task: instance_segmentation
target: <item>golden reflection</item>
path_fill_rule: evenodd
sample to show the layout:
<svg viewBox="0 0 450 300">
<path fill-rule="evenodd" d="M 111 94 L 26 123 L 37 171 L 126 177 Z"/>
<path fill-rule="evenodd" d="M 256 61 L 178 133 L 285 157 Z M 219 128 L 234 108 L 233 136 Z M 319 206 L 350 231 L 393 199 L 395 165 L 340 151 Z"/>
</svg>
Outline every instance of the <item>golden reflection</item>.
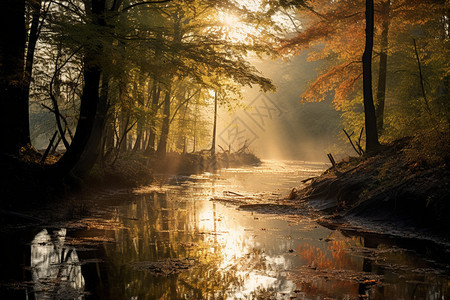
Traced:
<svg viewBox="0 0 450 300">
<path fill-rule="evenodd" d="M 232 216 L 227 215 L 231 210 L 208 200 L 215 191 L 213 184 L 209 190 L 202 189 L 194 193 L 190 190 L 190 197 L 182 190 L 175 190 L 136 196 L 135 200 L 119 208 L 118 217 L 121 224 L 114 232 L 116 243 L 107 243 L 104 247 L 108 261 L 107 274 L 110 289 L 109 293 L 118 299 L 128 299 L 135 297 L 142 299 L 181 299 L 185 298 L 198 299 L 232 298 L 243 299 L 265 293 L 276 295 L 281 291 L 288 293 L 296 287 L 293 283 L 279 277 L 276 270 L 287 268 L 287 263 L 283 256 L 272 257 L 257 248 L 255 237 L 247 232 L 242 224 Z M 166 270 L 175 266 L 180 259 L 192 262 L 191 266 L 184 265 L 182 270 Z M 172 275 L 166 276 L 155 273 L 155 265 L 162 264 L 164 272 Z M 147 271 L 142 268 L 145 262 L 151 262 Z"/>
<path fill-rule="evenodd" d="M 436 299 L 449 293 L 448 277 L 433 273 L 432 269 L 426 269 L 429 263 L 407 251 L 382 243 L 377 239 L 344 236 L 341 232 L 329 230 L 302 216 L 300 222 L 291 224 L 279 218 L 272 218 L 264 214 L 255 215 L 209 201 L 212 197 L 224 195 L 224 191 L 255 193 L 269 183 L 284 177 L 287 183 L 290 176 L 297 176 L 295 169 L 284 168 L 272 178 L 263 169 L 268 165 L 251 169 L 259 171 L 254 173 L 228 170 L 226 182 L 215 175 L 196 176 L 190 183 L 180 187 L 167 187 L 163 189 L 149 189 L 147 193 L 140 192 L 122 202 L 108 218 L 98 221 L 98 227 L 104 236 L 114 237 L 112 243 L 106 238 L 101 251 L 105 262 L 97 273 L 90 277 L 97 276 L 96 282 L 109 284 L 100 287 L 103 299 L 286 299 L 294 295 L 299 299 L 324 298 L 353 299 L 368 297 L 376 299 Z M 237 183 L 244 180 L 241 184 L 251 188 L 239 189 Z"/>
</svg>

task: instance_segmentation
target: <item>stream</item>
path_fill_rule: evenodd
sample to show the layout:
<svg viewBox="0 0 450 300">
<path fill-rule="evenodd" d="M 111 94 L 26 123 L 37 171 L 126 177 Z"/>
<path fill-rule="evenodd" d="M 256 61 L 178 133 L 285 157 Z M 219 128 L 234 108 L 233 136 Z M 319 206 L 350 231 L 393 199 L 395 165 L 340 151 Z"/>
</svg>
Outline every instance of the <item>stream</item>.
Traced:
<svg viewBox="0 0 450 300">
<path fill-rule="evenodd" d="M 90 197 L 72 200 L 68 221 L 56 221 L 50 225 L 0 231 L 2 243 L 0 273 L 0 299 L 289 299 L 450 299 L 450 271 L 448 251 L 428 242 L 399 240 L 387 236 L 332 230 L 318 224 L 310 212 L 282 205 L 284 197 L 304 179 L 319 175 L 327 167 L 322 163 L 312 163 L 297 161 L 264 161 L 261 166 L 221 170 L 217 174 L 207 173 L 191 176 L 174 176 L 160 175 L 154 184 L 136 189 L 132 192 L 110 189 Z"/>
</svg>

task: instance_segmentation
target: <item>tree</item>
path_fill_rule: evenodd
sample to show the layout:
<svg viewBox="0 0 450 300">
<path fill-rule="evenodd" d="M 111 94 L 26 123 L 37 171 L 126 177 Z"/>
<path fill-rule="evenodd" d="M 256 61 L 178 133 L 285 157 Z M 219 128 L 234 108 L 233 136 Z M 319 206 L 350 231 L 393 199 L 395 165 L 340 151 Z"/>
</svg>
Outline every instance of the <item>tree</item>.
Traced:
<svg viewBox="0 0 450 300">
<path fill-rule="evenodd" d="M 271 52 L 268 44 L 260 45 L 257 39 L 230 40 L 223 31 L 223 24 L 217 21 L 221 11 L 230 10 L 242 14 L 251 24 L 256 22 L 251 13 L 240 7 L 233 1 L 214 2 L 168 1 L 145 1 L 139 2 L 96 0 L 52 1 L 42 0 L 27 9 L 24 1 L 2 1 L 2 25 L 15 24 L 14 30 L 3 32 L 1 36 L 1 68 L 0 81 L 3 119 L 1 125 L 2 153 L 17 155 L 25 147 L 30 147 L 28 100 L 32 94 L 33 109 L 37 104 L 42 104 L 55 115 L 60 138 L 65 141 L 66 150 L 55 164 L 41 168 L 45 174 L 58 178 L 69 176 L 82 177 L 89 171 L 106 146 L 113 144 L 118 148 L 125 138 L 138 149 L 145 142 L 149 149 L 153 148 L 159 134 L 158 152 L 165 153 L 169 144 L 171 123 L 180 112 L 187 114 L 189 100 L 202 105 L 206 103 L 206 91 L 222 84 L 211 80 L 218 75 L 239 85 L 259 85 L 264 91 L 273 88 L 270 80 L 261 75 L 246 59 L 249 52 L 262 54 Z M 115 137 L 119 115 L 127 121 L 120 134 Z M 66 108 L 69 97 L 74 123 L 67 122 Z M 176 84 L 187 84 L 186 93 L 183 97 L 176 89 Z M 25 19 L 26 12 L 32 13 L 31 23 Z M 109 137 L 105 137 L 105 124 L 108 128 Z M 27 31 L 28 22 L 31 29 Z"/>
<path fill-rule="evenodd" d="M 376 98 L 376 109 L 377 125 L 377 129 L 380 134 L 383 130 L 384 120 L 384 115 L 386 92 L 387 68 L 388 52 L 388 48 L 389 44 L 388 40 L 389 32 L 390 21 L 391 1 L 387 0 L 381 3 L 380 12 L 382 25 L 381 29 L 380 46 L 380 53 L 378 74 L 378 80 Z"/>
<path fill-rule="evenodd" d="M 363 67 L 363 84 L 364 106 L 365 121 L 366 141 L 366 153 L 371 154 L 376 153 L 380 145 L 378 140 L 378 136 L 375 112 L 375 108 L 373 103 L 372 84 L 372 55 L 373 47 L 374 25 L 374 5 L 373 0 L 366 0 L 366 35 L 365 48 L 362 59 Z"/>
<path fill-rule="evenodd" d="M 79 117 L 74 137 L 68 149 L 55 165 L 56 173 L 64 175 L 69 174 L 77 176 L 82 176 L 90 169 L 95 161 L 97 153 L 93 153 L 94 149 L 98 149 L 99 145 L 99 138 L 92 139 L 91 135 L 95 126 L 101 136 L 102 126 L 104 116 L 98 114 L 97 111 L 99 107 L 99 90 L 101 81 L 102 67 L 99 62 L 104 53 L 100 38 L 91 43 L 84 45 L 83 63 L 84 67 L 83 72 L 84 84 L 82 94 L 80 101 L 80 110 Z M 106 4 L 106 0 L 92 0 L 86 3 L 86 14 L 91 25 L 98 28 L 105 27 L 107 23 L 105 19 Z"/>
<path fill-rule="evenodd" d="M 28 107 L 27 99 L 24 95 L 25 90 L 23 81 L 24 77 L 25 48 L 26 42 L 25 11 L 25 0 L 7 0 L 0 3 L 0 23 L 3 29 L 0 35 L 0 96 L 1 110 L 0 121 L 0 141 L 1 139 L 0 153 L 14 155 L 18 155 L 22 147 L 27 147 L 30 143 Z"/>
<path fill-rule="evenodd" d="M 364 39 L 365 34 L 364 27 L 363 0 L 340 1 L 316 0 L 310 2 L 310 9 L 299 10 L 300 16 L 305 20 L 303 29 L 293 38 L 285 41 L 281 50 L 285 53 L 295 53 L 310 47 L 310 60 L 320 60 L 324 61 L 322 72 L 302 96 L 302 101 L 320 101 L 328 97 L 333 97 L 335 107 L 346 115 L 354 114 L 351 110 L 363 95 L 360 88 L 362 72 L 360 56 L 363 51 L 363 45 L 360 41 Z M 405 38 L 414 28 L 418 29 L 428 22 L 438 19 L 442 19 L 442 4 L 428 1 L 404 1 L 374 0 L 374 59 L 379 59 L 378 67 L 374 67 L 374 74 L 378 77 L 376 81 L 376 113 L 378 132 L 385 134 L 384 140 L 391 134 L 384 131 L 386 126 L 391 126 L 392 102 L 388 118 L 389 123 L 386 123 L 385 102 L 387 91 L 392 99 L 395 92 L 404 87 L 390 83 L 388 76 L 392 78 L 398 77 L 397 69 L 405 69 L 404 61 L 400 67 L 398 61 L 388 65 L 388 58 L 400 52 L 404 55 L 411 55 L 404 52 L 410 51 L 411 39 L 405 42 Z M 347 123 L 355 122 L 347 119 Z M 359 131 L 361 127 L 352 129 Z M 396 30 L 389 30 L 392 26 Z"/>
<path fill-rule="evenodd" d="M 215 156 L 216 140 L 217 121 L 217 117 L 218 101 L 217 91 L 215 91 L 214 94 L 214 112 L 213 119 L 214 117 L 213 125 L 213 129 L 211 147 L 211 156 L 213 160 L 215 160 Z"/>
<path fill-rule="evenodd" d="M 210 3 L 189 4 L 177 3 L 172 3 L 164 7 L 159 8 L 159 15 L 165 15 L 163 25 L 156 33 L 149 29 L 141 28 L 140 35 L 144 38 L 154 37 L 160 42 L 153 54 L 148 57 L 154 62 L 159 62 L 164 59 L 164 72 L 160 72 L 158 67 L 151 72 L 155 87 L 159 85 L 162 89 L 167 91 L 167 87 L 185 83 L 197 86 L 201 89 L 208 89 L 219 82 L 213 83 L 211 79 L 217 74 L 223 74 L 227 78 L 243 85 L 248 84 L 258 84 L 264 89 L 269 89 L 273 87 L 269 80 L 259 75 L 257 71 L 246 61 L 245 56 L 248 51 L 268 51 L 263 47 L 252 45 L 247 45 L 241 41 L 235 42 L 226 39 L 220 24 L 211 16 L 216 16 L 219 12 L 218 8 Z M 173 100 L 184 98 L 171 91 L 172 95 L 165 94 L 164 101 L 160 104 L 164 108 L 157 153 L 163 157 L 167 147 L 167 140 L 170 136 L 171 121 L 179 109 L 175 109 L 174 114 L 170 115 Z M 158 89 L 153 88 L 151 115 L 155 116 L 159 101 Z M 154 143 L 154 118 L 150 118 L 150 134 L 148 145 L 148 153 Z M 137 45 L 135 49 L 140 49 L 143 45 Z M 188 96 L 186 102 L 190 101 Z"/>
</svg>

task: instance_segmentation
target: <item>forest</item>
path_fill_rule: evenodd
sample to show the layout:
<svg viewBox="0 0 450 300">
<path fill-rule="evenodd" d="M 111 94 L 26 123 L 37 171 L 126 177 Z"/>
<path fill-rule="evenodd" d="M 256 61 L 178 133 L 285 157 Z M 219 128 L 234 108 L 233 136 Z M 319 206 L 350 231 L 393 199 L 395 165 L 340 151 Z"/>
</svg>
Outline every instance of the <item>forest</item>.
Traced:
<svg viewBox="0 0 450 300">
<path fill-rule="evenodd" d="M 4 0 L 0 1 L 0 186 L 0 237 L 11 245 L 2 248 L 0 294 L 10 299 L 170 299 L 413 299 L 450 297 L 450 218 L 450 94 L 450 2 L 445 0 L 155 0 Z"/>
</svg>

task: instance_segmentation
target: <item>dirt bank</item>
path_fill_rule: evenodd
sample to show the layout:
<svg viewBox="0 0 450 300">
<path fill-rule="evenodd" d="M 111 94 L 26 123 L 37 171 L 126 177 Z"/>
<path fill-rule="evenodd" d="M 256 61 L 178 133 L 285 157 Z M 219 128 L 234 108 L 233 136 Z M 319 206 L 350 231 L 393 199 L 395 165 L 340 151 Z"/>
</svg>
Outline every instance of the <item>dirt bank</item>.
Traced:
<svg viewBox="0 0 450 300">
<path fill-rule="evenodd" d="M 346 223 L 389 232 L 400 230 L 425 234 L 431 232 L 442 236 L 449 237 L 450 219 L 450 174 L 449 167 L 445 162 L 430 164 L 424 160 L 411 157 L 408 153 L 410 139 L 403 139 L 384 146 L 378 155 L 365 158 L 350 158 L 337 164 L 337 169 L 331 168 L 319 177 L 312 179 L 308 186 L 291 194 L 291 198 L 303 203 L 325 214 L 323 221 L 329 225 Z"/>
</svg>

